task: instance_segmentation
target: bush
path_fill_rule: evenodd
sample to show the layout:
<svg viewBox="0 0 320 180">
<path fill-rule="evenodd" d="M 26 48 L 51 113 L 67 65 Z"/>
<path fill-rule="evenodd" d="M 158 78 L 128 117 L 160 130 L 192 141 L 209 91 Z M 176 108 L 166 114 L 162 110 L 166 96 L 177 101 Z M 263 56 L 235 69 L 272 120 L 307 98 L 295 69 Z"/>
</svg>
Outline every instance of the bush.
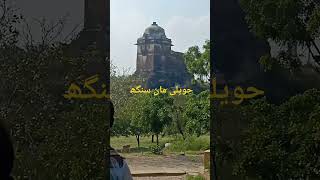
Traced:
<svg viewBox="0 0 320 180">
<path fill-rule="evenodd" d="M 189 151 L 202 151 L 206 150 L 210 148 L 210 137 L 206 135 L 207 136 L 202 136 L 198 137 L 194 136 L 188 136 L 185 140 L 182 138 L 178 138 L 171 142 L 172 144 L 169 148 L 168 146 L 168 150 L 178 152 L 184 151 L 182 152 Z"/>
<path fill-rule="evenodd" d="M 303 95 L 297 95 L 291 98 L 279 106 L 270 104 L 264 99 L 256 101 L 251 105 L 244 108 L 244 115 L 248 120 L 249 124 L 247 129 L 243 134 L 239 150 L 235 156 L 239 156 L 234 170 L 237 175 L 242 175 L 252 177 L 260 177 L 260 179 L 310 179 L 315 177 L 318 179 L 320 176 L 320 160 L 319 162 L 320 150 L 320 91 L 314 89 L 306 91 Z"/>
<path fill-rule="evenodd" d="M 156 145 L 152 145 L 151 147 L 150 145 L 150 150 L 153 154 L 160 155 L 162 154 L 162 149 L 164 149 L 160 147 L 162 146 Z"/>
</svg>

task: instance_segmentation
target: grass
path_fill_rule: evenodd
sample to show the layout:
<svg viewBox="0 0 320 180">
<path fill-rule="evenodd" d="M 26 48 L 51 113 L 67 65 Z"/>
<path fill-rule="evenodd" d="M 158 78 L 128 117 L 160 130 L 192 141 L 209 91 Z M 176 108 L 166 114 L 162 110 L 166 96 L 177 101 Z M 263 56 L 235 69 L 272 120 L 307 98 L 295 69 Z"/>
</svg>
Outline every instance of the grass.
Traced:
<svg viewBox="0 0 320 180">
<path fill-rule="evenodd" d="M 131 148 L 138 148 L 138 145 L 135 136 L 131 136 L 125 137 L 126 136 L 121 136 L 119 137 L 111 137 L 111 146 L 116 149 L 122 149 L 122 146 L 126 145 L 130 145 Z M 151 142 L 151 136 L 144 136 L 140 137 L 140 147 L 149 147 L 156 144 L 156 137 L 154 137 L 154 143 Z M 159 137 L 159 145 L 160 145 L 164 144 L 172 139 L 172 137 L 168 137 L 164 136 L 166 137 Z"/>
<path fill-rule="evenodd" d="M 203 176 L 197 175 L 199 176 L 193 176 L 189 175 L 185 178 L 188 180 L 206 180 Z"/>
<path fill-rule="evenodd" d="M 163 152 L 170 153 L 182 153 L 182 152 L 186 154 L 199 154 L 197 153 L 202 152 L 205 150 L 209 149 L 210 145 L 210 139 L 209 135 L 202 135 L 204 136 L 197 137 L 191 136 L 193 137 L 189 137 L 185 140 L 181 139 L 183 138 L 179 136 L 169 136 L 159 137 L 159 143 L 160 147 L 164 147 L 165 142 L 166 143 L 171 143 L 172 145 Z M 150 147 L 155 146 L 156 142 L 152 143 L 151 140 L 151 136 L 146 136 L 140 137 L 140 148 L 138 148 L 137 142 L 135 137 L 133 136 L 123 137 L 125 136 L 122 136 L 118 137 L 112 137 L 111 140 L 111 146 L 117 150 L 121 149 L 125 145 L 130 145 L 130 152 L 133 153 L 140 153 L 149 154 L 150 152 Z M 155 136 L 153 140 L 156 140 Z"/>
<path fill-rule="evenodd" d="M 178 138 L 171 142 L 172 144 L 173 145 L 168 148 L 168 150 L 172 152 L 193 152 L 202 151 L 206 150 L 210 148 L 210 138 L 208 135 L 204 135 L 204 136 L 197 137 L 193 136 L 189 137 L 184 140 L 182 138 Z"/>
</svg>

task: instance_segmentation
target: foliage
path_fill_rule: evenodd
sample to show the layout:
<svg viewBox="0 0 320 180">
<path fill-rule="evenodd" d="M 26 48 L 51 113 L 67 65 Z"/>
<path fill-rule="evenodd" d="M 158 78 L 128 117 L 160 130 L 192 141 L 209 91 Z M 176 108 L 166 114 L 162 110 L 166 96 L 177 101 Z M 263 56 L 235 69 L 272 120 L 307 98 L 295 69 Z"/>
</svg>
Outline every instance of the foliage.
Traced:
<svg viewBox="0 0 320 180">
<path fill-rule="evenodd" d="M 195 136 L 189 136 L 185 138 L 187 139 L 180 138 L 182 137 L 177 137 L 168 142 L 172 143 L 172 145 L 168 147 L 168 150 L 174 152 L 178 152 L 195 151 L 202 151 L 206 150 L 210 148 L 210 138 L 208 135 L 204 135 L 199 137 Z"/>
<path fill-rule="evenodd" d="M 112 135 L 117 136 L 126 136 L 135 135 L 138 143 L 141 135 L 156 135 L 157 141 L 159 135 L 174 135 L 178 133 L 182 135 L 184 139 L 189 135 L 197 134 L 198 136 L 207 133 L 209 130 L 209 91 L 206 91 L 198 95 L 190 96 L 177 96 L 173 97 L 165 95 L 157 96 L 149 95 L 136 95 L 132 96 L 129 92 L 131 87 L 137 84 L 134 82 L 141 82 L 136 76 L 123 73 L 120 76 L 115 66 L 111 66 L 111 97 L 115 105 L 115 114 L 116 120 L 112 131 Z M 203 47 L 205 52 L 200 52 L 198 47 L 191 47 L 185 57 L 189 64 L 189 70 L 193 71 L 195 76 L 201 76 L 200 80 L 208 76 L 209 72 L 210 52 L 210 41 L 207 41 Z"/>
<path fill-rule="evenodd" d="M 116 149 L 120 149 L 125 145 L 130 145 L 131 151 L 135 149 L 144 151 L 143 150 L 149 151 L 151 146 L 152 146 L 156 145 L 150 141 L 151 136 L 149 135 L 143 135 L 145 136 L 141 136 L 140 140 L 141 146 L 140 144 L 140 149 L 139 148 L 137 145 L 135 136 L 114 136 L 110 138 L 112 147 Z M 164 145 L 166 142 L 170 142 L 174 140 L 176 138 L 173 136 L 165 136 L 161 138 L 162 142 L 158 144 L 162 147 L 164 147 Z M 137 151 L 139 152 L 141 151 Z"/>
<path fill-rule="evenodd" d="M 298 95 L 293 97 L 286 102 L 278 106 L 267 103 L 265 99 L 258 100 L 243 109 L 243 114 L 249 123 L 248 129 L 244 132 L 240 147 L 238 151 L 238 162 L 235 169 L 235 173 L 239 175 L 248 176 L 264 179 L 298 179 L 319 178 L 320 174 L 319 154 L 320 140 L 319 136 L 320 128 L 320 90 L 311 89 L 307 91 L 302 95 Z"/>
<path fill-rule="evenodd" d="M 78 66 L 75 71 L 71 70 L 68 73 L 66 69 L 60 69 L 60 67 L 67 68 L 73 66 L 72 60 L 66 61 L 60 53 L 58 49 L 41 50 L 42 52 L 37 51 L 35 47 L 33 51 L 21 51 L 20 56 L 10 60 L 16 60 L 15 64 L 9 69 L 2 69 L 2 88 L 6 91 L 3 95 L 1 119 L 6 119 L 10 124 L 16 152 L 15 175 L 18 180 L 21 177 L 48 179 L 48 177 L 65 178 L 76 178 L 85 177 L 88 179 L 104 175 L 97 172 L 103 172 L 101 161 L 103 160 L 104 148 L 103 146 L 105 142 L 102 138 L 106 135 L 104 124 L 106 123 L 105 117 L 105 105 L 94 103 L 85 104 L 76 102 L 72 103 L 62 99 L 62 95 L 67 87 L 68 81 L 83 74 L 78 73 L 84 64 L 85 60 L 77 59 Z"/>
<path fill-rule="evenodd" d="M 173 99 L 167 96 L 160 96 L 156 97 L 152 95 L 147 95 L 142 94 L 132 96 L 128 99 L 127 104 L 124 105 L 119 113 L 117 120 L 113 129 L 115 135 L 133 135 L 137 136 L 137 141 L 139 146 L 139 140 L 140 136 L 146 134 L 151 133 L 157 135 L 158 140 L 158 135 L 162 132 L 165 127 L 171 123 L 170 109 L 170 105 L 173 103 Z"/>
<path fill-rule="evenodd" d="M 193 95 L 182 97 L 173 97 L 166 95 L 157 96 L 149 95 L 136 95 L 132 96 L 128 99 L 126 104 L 122 107 L 120 112 L 119 112 L 113 129 L 114 135 L 121 135 L 123 136 L 134 135 L 138 136 L 150 134 L 158 135 L 162 133 L 165 133 L 169 135 L 173 135 L 179 133 L 185 138 L 190 135 L 196 134 L 198 136 L 205 134 L 209 131 L 210 126 L 209 115 L 209 91 L 205 91 L 197 95 Z"/>
<path fill-rule="evenodd" d="M 165 148 L 165 152 L 172 153 L 176 153 L 185 152 L 190 154 L 196 152 L 203 151 L 209 149 L 210 145 L 210 136 L 208 135 L 203 135 L 199 137 L 193 136 L 188 137 L 185 141 L 180 135 L 167 135 L 161 138 L 161 142 L 159 143 L 159 147 L 164 147 L 165 143 L 171 143 L 170 147 Z M 136 137 L 134 136 L 115 136 L 111 137 L 111 146 L 116 149 L 121 149 L 125 145 L 130 145 L 131 151 L 132 152 L 138 152 L 145 151 L 149 152 L 151 149 L 151 147 L 156 147 L 156 144 L 151 142 L 150 140 L 150 136 L 141 136 L 140 142 L 141 144 L 139 149 L 136 142 Z M 136 150 L 138 151 L 133 151 Z"/>
<path fill-rule="evenodd" d="M 150 150 L 153 154 L 160 155 L 162 154 L 162 150 L 163 148 L 158 145 L 152 145 L 151 147 L 150 145 Z"/>
<path fill-rule="evenodd" d="M 164 130 L 164 134 L 171 135 L 181 134 L 184 139 L 186 136 L 185 130 L 187 119 L 185 116 L 184 111 L 185 113 L 185 105 L 188 98 L 187 96 L 174 96 L 173 98 L 173 102 L 171 114 L 172 118 L 172 123 L 167 126 L 166 127 Z"/>
<path fill-rule="evenodd" d="M 143 107 L 144 97 L 140 96 L 133 96 L 130 94 L 130 90 L 136 83 L 139 79 L 133 75 L 127 75 L 128 71 L 125 70 L 121 73 L 115 65 L 111 64 L 111 69 L 110 82 L 111 99 L 114 105 L 115 109 L 115 123 L 112 129 L 112 136 L 122 136 L 137 135 L 141 135 L 145 133 L 144 122 L 142 118 L 139 113 Z"/>
<path fill-rule="evenodd" d="M 115 65 L 111 64 L 110 71 L 111 71 L 110 78 L 110 88 L 111 98 L 113 103 L 115 107 L 115 112 L 117 117 L 117 109 L 121 109 L 122 106 L 126 104 L 130 96 L 131 96 L 130 91 L 130 90 L 138 79 L 132 75 L 128 75 L 127 72 L 127 71 L 122 72 L 122 74 L 118 74 L 120 73 L 118 68 Z"/>
<path fill-rule="evenodd" d="M 174 135 L 178 133 L 182 135 L 184 139 L 188 136 L 195 134 L 199 136 L 208 132 L 210 123 L 209 118 L 209 91 L 205 91 L 197 95 L 179 96 L 174 97 L 166 95 L 155 96 L 153 95 L 144 95 L 146 94 L 130 96 L 122 106 L 118 110 L 114 127 L 112 131 L 113 135 L 122 136 L 126 136 L 133 135 L 137 136 L 137 143 L 141 135 L 149 135 L 149 134 L 157 136 L 161 134 Z"/>
<path fill-rule="evenodd" d="M 296 68 L 301 65 L 299 58 L 300 58 L 295 49 L 296 46 L 307 47 L 316 63 L 320 64 L 320 59 L 314 52 L 320 53 L 319 49 L 315 42 L 319 38 L 320 20 L 320 5 L 317 0 L 307 0 L 309 1 L 301 0 L 292 1 L 284 0 L 268 0 L 264 1 L 254 0 L 241 0 L 240 3 L 246 14 L 246 19 L 252 31 L 258 36 L 264 39 L 271 39 L 281 46 L 286 46 L 287 50 L 282 51 L 277 58 L 281 63 L 284 60 L 291 61 L 284 64 L 291 66 L 288 68 Z"/>
<path fill-rule="evenodd" d="M 65 51 L 66 47 L 64 43 L 51 44 L 43 41 L 36 44 L 18 45 L 19 33 L 15 28 L 21 18 L 12 7 L 6 6 L 6 1 L 0 1 L 3 15 L 0 21 L 0 77 L 0 120 L 5 121 L 9 124 L 14 145 L 15 152 L 14 179 L 101 179 L 104 175 L 104 157 L 107 132 L 106 109 L 106 104 L 98 102 L 89 102 L 71 101 L 64 99 L 62 95 L 71 83 L 87 76 L 86 69 L 89 61 L 98 58 L 94 50 L 76 58 L 66 56 Z M 46 37 L 57 37 L 57 34 L 47 31 Z M 105 63 L 101 58 L 101 63 Z"/>
<path fill-rule="evenodd" d="M 187 118 L 186 126 L 186 130 L 188 134 L 195 134 L 199 136 L 206 133 L 211 130 L 210 129 L 210 117 L 209 113 L 210 111 L 210 107 L 209 90 L 205 91 L 204 91 L 197 95 L 194 94 L 188 98 L 185 107 L 184 117 Z"/>
<path fill-rule="evenodd" d="M 114 135 L 124 135 L 122 136 L 131 135 L 143 135 L 146 130 L 144 122 L 144 118 L 141 115 L 141 110 L 143 107 L 143 102 L 145 97 L 140 95 L 136 95 L 138 96 L 133 96 L 128 99 L 126 103 L 117 114 L 114 126 L 112 132 L 113 130 Z"/>
<path fill-rule="evenodd" d="M 143 111 L 143 115 L 148 123 L 150 132 L 156 135 L 157 137 L 157 145 L 158 143 L 158 136 L 163 130 L 166 125 L 170 124 L 172 120 L 171 113 L 171 108 L 173 104 L 173 98 L 167 95 L 162 95 L 156 96 L 150 95 L 145 104 L 146 105 L 142 111 Z"/>
<path fill-rule="evenodd" d="M 198 46 L 194 46 L 189 48 L 188 50 L 184 55 L 185 61 L 188 71 L 192 74 L 194 78 L 199 80 L 202 81 L 206 81 L 205 78 L 208 78 L 210 71 L 210 40 L 207 40 L 203 46 L 204 52 L 201 52 Z"/>
</svg>

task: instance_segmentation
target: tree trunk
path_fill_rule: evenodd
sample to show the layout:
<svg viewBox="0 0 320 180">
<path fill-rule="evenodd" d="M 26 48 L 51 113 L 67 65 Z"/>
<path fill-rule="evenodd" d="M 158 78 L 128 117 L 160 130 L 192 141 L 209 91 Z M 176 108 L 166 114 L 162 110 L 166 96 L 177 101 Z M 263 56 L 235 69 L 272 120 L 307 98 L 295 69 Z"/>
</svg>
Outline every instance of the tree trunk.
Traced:
<svg viewBox="0 0 320 180">
<path fill-rule="evenodd" d="M 158 134 L 156 134 L 156 138 L 157 142 L 156 140 L 157 144 L 158 145 L 159 145 Z"/>
<path fill-rule="evenodd" d="M 179 121 L 178 119 L 177 122 L 177 128 L 179 132 L 182 136 L 185 141 L 185 136 L 183 130 L 182 131 L 182 126 Z"/>
<path fill-rule="evenodd" d="M 164 133 L 160 136 L 164 137 L 166 133 Z"/>
<path fill-rule="evenodd" d="M 182 110 L 180 106 L 178 109 L 177 107 L 176 114 L 176 125 L 179 132 L 182 136 L 185 141 L 184 131 L 183 133 L 182 126 L 180 120 L 180 118 L 178 114 L 180 114 Z"/>
<path fill-rule="evenodd" d="M 154 135 L 152 135 L 152 143 L 154 143 Z"/>
<path fill-rule="evenodd" d="M 186 139 L 184 134 L 182 130 L 180 128 L 179 131 L 182 136 L 184 141 Z"/>
<path fill-rule="evenodd" d="M 136 135 L 136 139 L 138 144 L 138 147 L 140 147 L 140 135 Z"/>
</svg>

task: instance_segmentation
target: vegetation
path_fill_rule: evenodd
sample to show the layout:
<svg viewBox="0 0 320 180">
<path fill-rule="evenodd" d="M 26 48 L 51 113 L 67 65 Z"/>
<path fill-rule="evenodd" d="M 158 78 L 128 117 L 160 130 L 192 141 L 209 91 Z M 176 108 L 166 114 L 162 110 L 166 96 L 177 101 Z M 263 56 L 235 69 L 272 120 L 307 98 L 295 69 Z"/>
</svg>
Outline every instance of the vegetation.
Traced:
<svg viewBox="0 0 320 180">
<path fill-rule="evenodd" d="M 195 151 L 193 152 L 200 151 L 204 151 L 209 149 L 210 145 L 210 136 L 208 135 L 203 135 L 198 137 L 194 136 L 189 136 L 189 137 L 185 139 L 179 138 L 181 137 L 176 137 L 174 140 L 170 141 L 168 141 L 172 143 L 172 145 L 168 147 L 168 151 L 175 152 L 190 152 Z"/>
<path fill-rule="evenodd" d="M 237 163 L 235 167 L 235 173 L 243 176 L 264 179 L 312 179 L 320 176 L 319 153 L 320 142 L 319 139 L 320 125 L 319 127 L 320 119 L 319 109 L 320 91 L 313 89 L 307 91 L 303 94 L 292 97 L 286 102 L 278 106 L 270 104 L 264 99 L 258 100 L 243 108 L 243 117 L 248 120 L 249 124 L 248 128 L 244 131 L 242 140 L 238 150 L 236 151 Z"/>
<path fill-rule="evenodd" d="M 209 90 L 205 90 L 199 93 L 195 93 L 191 95 L 181 96 L 170 96 L 167 94 L 157 96 L 141 94 L 133 95 L 129 93 L 131 88 L 140 84 L 135 83 L 142 81 L 131 75 L 115 73 L 117 68 L 118 67 L 112 66 L 111 83 L 111 89 L 112 101 L 115 102 L 115 114 L 116 120 L 112 132 L 112 136 L 135 136 L 138 147 L 140 147 L 141 137 L 144 136 L 152 136 L 151 142 L 154 142 L 154 136 L 156 139 L 157 146 L 159 146 L 159 136 L 163 137 L 166 135 L 170 135 L 174 136 L 180 134 L 184 140 L 189 139 L 194 136 L 200 136 L 208 133 L 210 120 L 209 119 Z M 204 81 L 204 77 L 208 77 L 210 57 L 209 58 L 210 46 L 210 41 L 206 41 L 204 47 L 205 51 L 201 53 L 197 47 L 190 47 L 185 56 L 187 58 L 189 70 L 196 76 L 200 76 L 201 85 L 209 83 Z M 196 57 L 194 52 L 197 48 L 202 57 L 200 58 Z M 168 89 L 173 87 L 164 87 Z"/>
<path fill-rule="evenodd" d="M 187 175 L 187 180 L 205 180 L 207 179 L 202 176 L 198 176 L 200 175 L 196 176 Z"/>
<path fill-rule="evenodd" d="M 140 144 L 140 137 L 143 135 L 155 135 L 157 144 L 159 145 L 159 135 L 173 135 L 178 133 L 182 135 L 183 139 L 185 139 L 189 136 L 195 135 L 199 136 L 209 132 L 209 92 L 204 90 L 201 94 L 182 97 L 174 97 L 167 95 L 156 96 L 152 95 L 135 95 L 129 98 L 126 104 L 117 112 L 116 121 L 113 130 L 113 135 L 120 136 L 128 136 L 132 135 L 136 136 L 138 147 Z M 184 99 L 184 103 L 178 107 L 178 101 L 182 98 Z M 172 107 L 176 108 L 178 109 L 173 109 Z"/>
<path fill-rule="evenodd" d="M 15 150 L 14 179 L 102 179 L 105 174 L 103 163 L 105 152 L 107 123 L 105 118 L 107 106 L 104 104 L 93 101 L 89 102 L 71 101 L 64 99 L 62 95 L 71 83 L 77 81 L 79 77 L 87 77 L 86 69 L 90 58 L 97 59 L 97 63 L 108 64 L 99 55 L 95 49 L 88 49 L 87 53 L 76 58 L 66 56 L 65 52 L 66 44 L 70 39 L 65 42 L 56 41 L 63 28 L 63 22 L 58 22 L 50 26 L 41 23 L 42 35 L 41 41 L 36 42 L 30 39 L 29 32 L 18 31 L 17 27 L 25 20 L 13 7 L 7 6 L 6 1 L 2 0 L 0 4 L 1 17 L 0 22 L 0 92 L 0 120 L 5 122 L 10 129 Z"/>
<path fill-rule="evenodd" d="M 316 179 L 320 177 L 319 154 L 319 104 L 320 92 L 316 89 L 310 89 L 301 94 L 292 97 L 278 105 L 272 104 L 265 99 L 256 100 L 251 103 L 240 108 L 241 118 L 248 125 L 243 132 L 239 144 L 233 142 L 231 143 L 219 144 L 218 149 L 232 161 L 234 165 L 234 174 L 243 179 L 305 179 Z M 274 41 L 280 48 L 280 52 L 272 58 L 270 54 L 261 57 L 260 62 L 267 70 L 277 70 L 281 69 L 281 73 L 287 72 L 286 68 L 291 71 L 300 70 L 307 70 L 302 68 L 301 58 L 305 56 L 299 53 L 296 48 L 305 48 L 311 56 L 314 62 L 313 68 L 319 73 L 320 57 L 320 51 L 317 42 L 320 36 L 320 5 L 318 1 L 314 0 L 298 0 L 294 1 L 278 0 L 267 0 L 263 1 L 255 0 L 241 0 L 240 4 L 245 13 L 250 30 L 261 39 L 270 40 Z M 311 86 L 316 88 L 316 83 Z M 288 80 L 282 83 L 288 83 Z M 315 72 L 313 75 L 318 76 Z"/>
<path fill-rule="evenodd" d="M 200 82 L 207 81 L 209 73 L 210 73 L 210 40 L 207 40 L 203 46 L 204 51 L 202 52 L 201 52 L 199 47 L 198 46 L 194 46 L 190 47 L 186 53 L 184 55 L 185 61 L 188 71 L 192 74 L 195 79 L 195 80 L 199 80 L 202 81 Z"/>
<path fill-rule="evenodd" d="M 320 38 L 320 3 L 316 0 L 307 0 L 309 1 L 301 0 L 292 1 L 282 0 L 267 0 L 263 1 L 255 0 L 241 0 L 241 5 L 245 12 L 248 23 L 250 28 L 255 34 L 261 38 L 268 40 L 270 39 L 277 43 L 280 47 L 284 47 L 285 50 L 282 50 L 277 57 L 272 57 L 269 55 L 264 56 L 261 61 L 268 67 L 278 61 L 285 67 L 291 69 L 295 69 L 301 66 L 301 62 L 300 59 L 301 55 L 297 53 L 296 48 L 297 46 L 302 47 L 306 47 L 313 58 L 314 62 L 320 66 L 320 50 L 315 41 Z"/>
<path fill-rule="evenodd" d="M 101 79 L 107 72 L 107 64 L 111 62 L 104 60 L 95 46 L 90 47 L 77 57 L 69 56 L 67 49 L 72 39 L 68 39 L 64 41 L 57 40 L 64 26 L 63 21 L 59 21 L 51 26 L 47 25 L 44 20 L 39 20 L 43 38 L 38 42 L 34 41 L 30 32 L 19 31 L 16 27 L 27 21 L 13 8 L 6 5 L 6 1 L 0 0 L 1 11 L 0 28 L 0 92 L 0 120 L 6 122 L 10 130 L 14 144 L 16 158 L 14 170 L 14 179 L 103 179 L 105 172 L 103 165 L 108 134 L 108 123 L 106 119 L 108 112 L 106 103 L 90 100 L 86 101 L 68 100 L 62 96 L 70 85 L 75 82 L 81 86 L 84 79 L 93 75 L 88 72 L 89 63 L 95 63 L 105 67 L 106 72 L 99 72 Z M 208 109 L 210 101 L 206 98 L 207 92 L 197 95 L 181 97 L 161 96 L 134 96 L 129 93 L 129 89 L 134 84 L 135 76 L 117 73 L 112 68 L 111 75 L 111 98 L 115 105 L 116 119 L 112 134 L 118 136 L 135 137 L 139 148 L 140 146 L 140 137 L 147 136 L 156 137 L 156 152 L 165 145 L 158 140 L 178 132 L 183 135 L 183 139 L 187 139 L 195 134 L 199 136 L 208 133 L 209 129 Z M 201 113 L 201 123 L 206 123 L 199 128 L 190 128 L 199 123 L 195 113 Z M 197 104 L 198 108 L 192 108 L 193 104 Z M 179 97 L 185 100 L 178 102 Z M 172 110 L 173 106 L 180 107 Z"/>
<path fill-rule="evenodd" d="M 13 139 L 16 156 L 14 174 L 15 179 L 102 179 L 104 172 L 103 162 L 108 133 L 106 117 L 106 104 L 93 101 L 68 101 L 61 96 L 71 83 L 90 75 L 87 71 L 89 60 L 96 59 L 96 63 L 109 64 L 98 53 L 94 47 L 77 58 L 66 56 L 65 49 L 68 43 L 54 41 L 64 24 L 59 22 L 50 28 L 42 23 L 43 36 L 42 41 L 36 43 L 30 39 L 29 35 L 19 31 L 16 27 L 23 21 L 23 17 L 6 5 L 5 1 L 0 1 L 1 14 L 0 25 L 0 120 L 8 124 Z M 241 137 L 239 144 L 218 144 L 218 159 L 222 156 L 230 158 L 234 164 L 233 173 L 243 178 L 274 179 L 308 179 L 320 177 L 320 103 L 320 91 L 313 89 L 293 97 L 279 105 L 271 104 L 264 99 L 259 99 L 236 110 L 241 113 L 241 117 L 248 125 Z M 123 145 L 131 145 L 131 149 L 137 152 L 149 151 L 160 155 L 166 143 L 172 143 L 164 151 L 176 153 L 207 150 L 210 146 L 209 137 L 210 118 L 209 113 L 209 90 L 204 90 L 187 96 L 149 95 L 133 95 L 129 93 L 131 87 L 141 80 L 131 75 L 117 73 L 115 69 L 111 69 L 111 98 L 115 105 L 115 122 L 112 132 L 111 144 L 117 149 L 121 149 Z M 319 36 L 319 4 L 315 1 L 299 1 L 270 0 L 262 1 L 242 0 L 241 4 L 246 13 L 250 28 L 260 37 L 273 40 L 287 48 L 276 57 L 265 56 L 260 59 L 265 65 L 278 61 L 289 68 L 295 68 L 300 66 L 299 56 L 292 51 L 296 45 L 307 47 L 316 63 L 320 63 L 319 58 L 314 52 L 320 53 L 315 41 Z M 210 41 L 206 41 L 203 52 L 196 46 L 189 48 L 184 57 L 189 71 L 193 76 L 195 81 L 208 85 L 206 79 L 209 74 L 210 50 Z M 25 39 L 25 43 L 19 43 L 19 39 Z M 201 177 L 187 177 L 191 179 L 201 179 Z"/>
<path fill-rule="evenodd" d="M 210 136 L 208 135 L 203 135 L 199 137 L 193 136 L 187 138 L 189 139 L 184 139 L 179 135 L 174 136 L 170 135 L 171 136 L 166 136 L 162 137 L 160 142 L 159 143 L 159 147 L 166 153 L 183 153 L 194 154 L 209 149 L 210 145 Z M 151 148 L 153 148 L 157 146 L 157 145 L 150 140 L 150 136 L 142 136 L 140 139 L 140 147 L 137 145 L 135 136 L 117 136 L 119 137 L 114 136 L 116 137 L 111 137 L 111 145 L 116 149 L 121 150 L 124 145 L 130 145 L 131 150 L 129 151 L 132 153 L 142 153 L 147 154 L 151 152 Z M 165 145 L 165 143 L 170 143 L 172 144 L 168 147 L 164 149 Z"/>
</svg>

